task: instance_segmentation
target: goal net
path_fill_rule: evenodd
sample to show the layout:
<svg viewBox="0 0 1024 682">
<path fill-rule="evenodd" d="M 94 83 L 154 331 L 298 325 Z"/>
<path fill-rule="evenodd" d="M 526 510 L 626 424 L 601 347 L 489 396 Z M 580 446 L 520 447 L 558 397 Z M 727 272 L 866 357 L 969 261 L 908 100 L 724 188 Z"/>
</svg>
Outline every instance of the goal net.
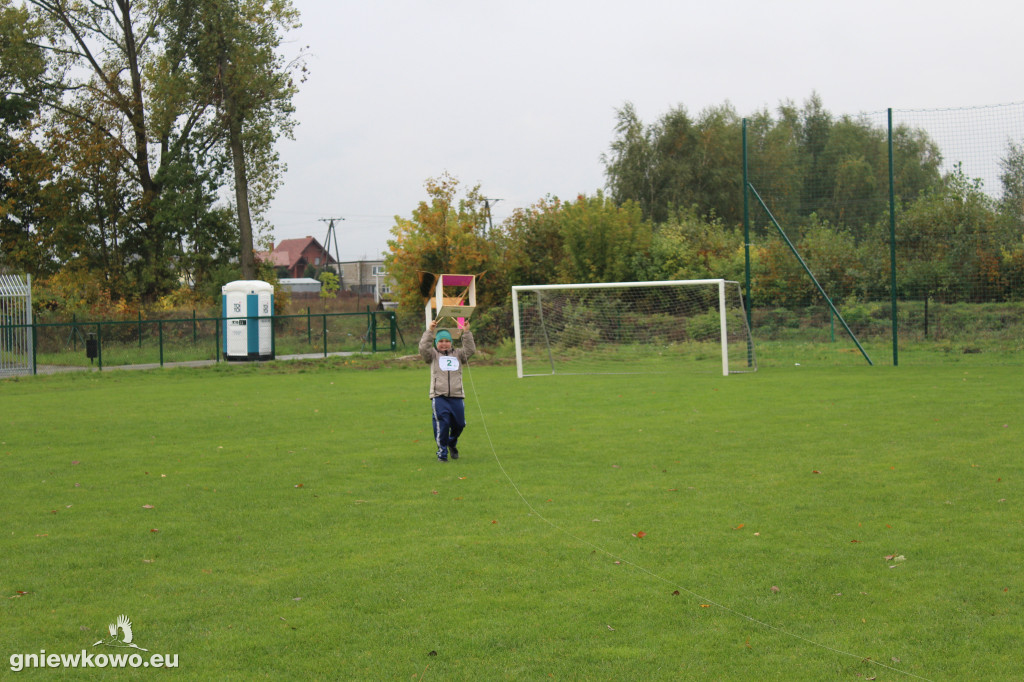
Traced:
<svg viewBox="0 0 1024 682">
<path fill-rule="evenodd" d="M 738 282 L 722 280 L 679 280 L 675 281 L 518 286 L 511 288 L 518 377 L 557 374 L 649 373 L 675 370 L 683 365 L 697 370 L 720 371 L 725 374 L 756 371 L 756 359 Z"/>
</svg>

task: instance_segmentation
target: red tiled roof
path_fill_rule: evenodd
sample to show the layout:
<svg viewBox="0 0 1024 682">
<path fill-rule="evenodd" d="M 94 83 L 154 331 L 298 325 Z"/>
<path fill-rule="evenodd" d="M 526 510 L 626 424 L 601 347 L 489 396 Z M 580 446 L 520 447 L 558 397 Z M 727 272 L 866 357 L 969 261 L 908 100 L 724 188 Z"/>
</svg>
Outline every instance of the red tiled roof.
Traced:
<svg viewBox="0 0 1024 682">
<path fill-rule="evenodd" d="M 312 245 L 325 255 L 325 264 L 336 264 L 336 259 L 323 248 L 315 238 L 308 236 L 307 237 L 281 240 L 271 252 L 260 252 L 256 255 L 264 262 L 270 261 L 274 266 L 291 268 L 297 263 L 306 249 Z"/>
</svg>

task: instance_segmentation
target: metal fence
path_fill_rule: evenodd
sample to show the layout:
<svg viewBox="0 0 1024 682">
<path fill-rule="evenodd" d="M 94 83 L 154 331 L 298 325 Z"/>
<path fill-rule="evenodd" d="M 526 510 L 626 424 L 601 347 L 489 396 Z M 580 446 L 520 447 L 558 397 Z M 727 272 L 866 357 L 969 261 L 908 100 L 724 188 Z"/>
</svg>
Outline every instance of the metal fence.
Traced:
<svg viewBox="0 0 1024 682">
<path fill-rule="evenodd" d="M 32 373 L 33 342 L 32 327 L 31 284 L 30 275 L 23 279 L 19 276 L 0 272 L 0 377 L 24 375 Z"/>
<path fill-rule="evenodd" d="M 224 358 L 224 327 L 227 317 L 200 317 L 194 313 L 190 318 L 108 321 L 80 321 L 5 325 L 1 331 L 16 330 L 31 339 L 27 374 L 45 373 L 129 366 L 146 366 L 161 367 L 167 364 L 221 362 Z M 319 355 L 324 357 L 338 353 L 372 353 L 398 350 L 401 336 L 394 311 L 370 311 L 355 313 L 313 313 L 307 309 L 305 314 L 274 316 L 272 327 L 272 356 Z"/>
</svg>

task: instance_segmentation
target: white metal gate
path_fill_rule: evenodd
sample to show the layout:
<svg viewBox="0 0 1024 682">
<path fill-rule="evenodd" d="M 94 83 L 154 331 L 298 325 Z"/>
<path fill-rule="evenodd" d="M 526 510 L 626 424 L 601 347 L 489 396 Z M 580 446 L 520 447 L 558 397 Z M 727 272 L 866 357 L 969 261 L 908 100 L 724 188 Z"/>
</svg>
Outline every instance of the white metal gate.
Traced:
<svg viewBox="0 0 1024 682">
<path fill-rule="evenodd" d="M 24 281 L 20 276 L 0 272 L 0 377 L 32 374 L 32 337 L 31 277 L 27 275 Z"/>
</svg>

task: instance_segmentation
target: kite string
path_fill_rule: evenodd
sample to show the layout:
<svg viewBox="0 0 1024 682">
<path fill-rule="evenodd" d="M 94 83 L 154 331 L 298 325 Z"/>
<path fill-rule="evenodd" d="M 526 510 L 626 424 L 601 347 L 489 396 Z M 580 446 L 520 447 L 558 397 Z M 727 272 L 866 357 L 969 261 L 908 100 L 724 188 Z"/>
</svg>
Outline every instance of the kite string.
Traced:
<svg viewBox="0 0 1024 682">
<path fill-rule="evenodd" d="M 468 378 L 485 436 L 495 463 L 509 484 L 530 512 L 553 529 L 594 550 L 692 596 L 704 603 L 718 608 L 759 626 L 839 655 L 858 659 L 909 677 L 932 682 L 927 678 L 891 666 L 871 658 L 862 656 L 826 645 L 755 618 L 700 594 L 610 551 L 563 528 L 546 517 L 525 496 L 503 465 L 498 455 L 488 427 L 473 377 L 471 366 L 466 362 Z"/>
</svg>

